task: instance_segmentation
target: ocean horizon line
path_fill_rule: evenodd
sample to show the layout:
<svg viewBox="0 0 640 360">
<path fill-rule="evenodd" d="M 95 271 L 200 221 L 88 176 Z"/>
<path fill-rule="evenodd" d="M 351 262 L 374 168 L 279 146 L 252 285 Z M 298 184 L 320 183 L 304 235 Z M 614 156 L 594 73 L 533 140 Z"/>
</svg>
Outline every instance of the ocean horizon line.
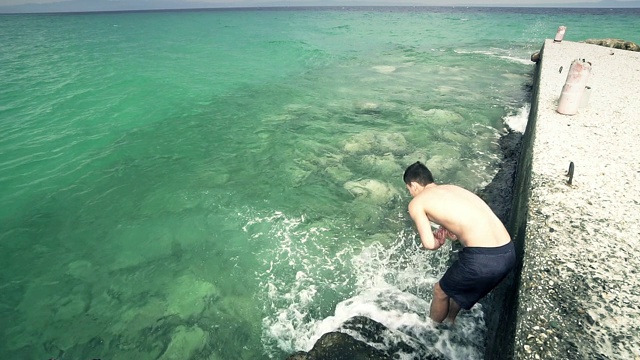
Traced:
<svg viewBox="0 0 640 360">
<path fill-rule="evenodd" d="M 560 4 L 553 6 L 517 5 L 501 5 L 497 4 L 491 5 L 347 5 L 343 6 L 337 5 L 317 5 L 297 6 L 283 5 L 261 6 L 238 6 L 204 7 L 186 7 L 147 9 L 124 9 L 102 10 L 84 10 L 72 11 L 68 10 L 30 11 L 15 10 L 7 12 L 0 5 L 0 15 L 84 15 L 138 13 L 197 12 L 252 11 L 278 11 L 331 10 L 358 10 L 363 11 L 387 9 L 392 10 L 441 9 L 472 10 L 497 9 L 506 10 L 510 9 L 525 10 L 532 10 L 532 12 L 545 11 L 552 9 L 575 10 L 618 10 L 640 9 L 640 1 L 629 1 L 635 6 L 621 7 L 604 6 L 599 3 L 574 6 L 577 4 Z M 15 6 L 9 5 L 4 8 L 15 8 Z M 616 0 L 617 5 L 622 3 Z"/>
</svg>

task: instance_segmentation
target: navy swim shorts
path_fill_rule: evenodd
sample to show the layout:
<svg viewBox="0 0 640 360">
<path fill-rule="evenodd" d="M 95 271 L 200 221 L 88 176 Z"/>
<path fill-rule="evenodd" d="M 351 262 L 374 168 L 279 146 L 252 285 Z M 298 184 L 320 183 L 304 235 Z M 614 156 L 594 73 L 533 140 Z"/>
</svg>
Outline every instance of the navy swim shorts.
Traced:
<svg viewBox="0 0 640 360">
<path fill-rule="evenodd" d="M 461 308 L 469 310 L 477 302 L 486 295 L 504 279 L 513 268 L 515 264 L 515 248 L 512 241 L 507 244 L 499 247 L 488 248 L 482 247 L 465 247 L 460 251 L 458 260 L 449 268 L 439 282 L 442 289 L 449 297 L 454 299 Z"/>
</svg>

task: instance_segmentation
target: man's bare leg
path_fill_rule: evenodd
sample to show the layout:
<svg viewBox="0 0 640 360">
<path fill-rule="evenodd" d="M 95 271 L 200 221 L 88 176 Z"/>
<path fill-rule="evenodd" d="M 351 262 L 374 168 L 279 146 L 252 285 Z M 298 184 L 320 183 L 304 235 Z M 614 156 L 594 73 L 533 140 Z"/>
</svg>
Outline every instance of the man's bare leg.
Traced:
<svg viewBox="0 0 640 360">
<path fill-rule="evenodd" d="M 449 322 L 453 325 L 455 323 L 455 319 L 459 312 L 461 308 L 454 299 L 450 298 L 449 301 L 449 308 L 447 318 L 446 318 L 448 322 Z"/>
<path fill-rule="evenodd" d="M 433 297 L 430 308 L 430 318 L 437 323 L 441 323 L 447 316 L 450 312 L 450 300 L 449 298 L 440 287 L 439 282 L 434 285 Z M 458 309 L 459 312 L 459 306 Z M 457 310 L 456 313 L 457 316 Z"/>
</svg>

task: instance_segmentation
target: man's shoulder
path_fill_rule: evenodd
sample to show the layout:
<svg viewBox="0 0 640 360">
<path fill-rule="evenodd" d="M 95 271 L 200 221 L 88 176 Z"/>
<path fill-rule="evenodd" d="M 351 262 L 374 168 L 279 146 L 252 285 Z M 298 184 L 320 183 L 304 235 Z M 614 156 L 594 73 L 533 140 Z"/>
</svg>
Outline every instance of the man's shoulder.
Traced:
<svg viewBox="0 0 640 360">
<path fill-rule="evenodd" d="M 441 198 L 446 195 L 447 190 L 440 188 L 441 184 L 436 187 L 430 188 L 426 188 L 415 197 L 412 201 L 414 201 L 417 203 L 423 204 L 425 207 L 431 204 L 433 204 L 434 200 Z"/>
<path fill-rule="evenodd" d="M 443 191 L 458 191 L 462 190 L 466 191 L 467 190 L 458 185 L 452 184 L 441 184 L 434 188 L 435 189 L 439 189 Z"/>
<path fill-rule="evenodd" d="M 458 185 L 452 184 L 442 184 L 432 190 L 437 190 L 437 192 L 440 196 L 457 195 L 463 195 L 467 196 L 474 193 L 469 190 L 465 188 Z"/>
<path fill-rule="evenodd" d="M 429 197 L 441 196 L 445 196 L 447 194 L 460 191 L 464 189 L 456 185 L 450 184 L 437 184 L 439 185 L 429 188 L 427 188 L 421 193 Z"/>
</svg>

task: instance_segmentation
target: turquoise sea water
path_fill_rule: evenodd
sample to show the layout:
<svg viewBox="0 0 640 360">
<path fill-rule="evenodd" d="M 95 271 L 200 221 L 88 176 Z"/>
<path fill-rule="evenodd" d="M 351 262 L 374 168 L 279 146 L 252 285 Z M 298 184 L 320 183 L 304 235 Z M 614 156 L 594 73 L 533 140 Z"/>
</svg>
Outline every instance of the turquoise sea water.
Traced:
<svg viewBox="0 0 640 360">
<path fill-rule="evenodd" d="M 433 253 L 421 250 L 406 210 L 409 197 L 400 178 L 405 167 L 419 159 L 432 167 L 437 181 L 455 183 L 477 191 L 494 177 L 501 155 L 496 142 L 507 122 L 525 118 L 533 65 L 528 59 L 560 25 L 567 25 L 566 40 L 615 37 L 638 42 L 639 10 L 396 8 L 354 9 L 228 10 L 222 11 L 0 16 L 0 264 L 0 359 L 242 359 L 281 358 L 297 350 L 309 350 L 316 339 L 353 315 L 366 315 L 394 329 L 406 329 L 421 342 L 436 347 L 451 359 L 481 358 L 485 330 L 481 305 L 462 315 L 455 330 L 437 330 L 426 320 L 431 288 L 444 271 L 450 252 L 445 248 Z"/>
</svg>

